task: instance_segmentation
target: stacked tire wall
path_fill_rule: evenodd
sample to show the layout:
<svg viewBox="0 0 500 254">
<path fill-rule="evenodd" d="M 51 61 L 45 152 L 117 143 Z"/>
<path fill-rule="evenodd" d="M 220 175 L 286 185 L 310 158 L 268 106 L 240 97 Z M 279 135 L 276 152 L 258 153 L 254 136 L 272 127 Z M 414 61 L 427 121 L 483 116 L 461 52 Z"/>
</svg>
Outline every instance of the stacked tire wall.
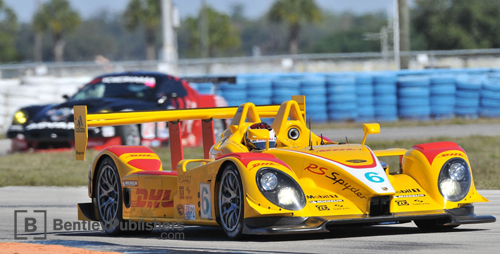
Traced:
<svg viewBox="0 0 500 254">
<path fill-rule="evenodd" d="M 374 75 L 373 81 L 374 101 L 374 106 L 375 120 L 380 122 L 395 121 L 398 119 L 397 115 L 398 113 L 397 102 L 397 77 L 395 73 L 380 73 Z"/>
</svg>

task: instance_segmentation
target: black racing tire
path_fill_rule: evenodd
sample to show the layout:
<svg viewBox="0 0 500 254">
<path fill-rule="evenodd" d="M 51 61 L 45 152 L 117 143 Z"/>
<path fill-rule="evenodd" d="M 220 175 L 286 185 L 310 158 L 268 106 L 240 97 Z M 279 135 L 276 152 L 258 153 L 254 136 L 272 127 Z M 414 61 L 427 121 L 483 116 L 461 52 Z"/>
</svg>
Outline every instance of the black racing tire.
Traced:
<svg viewBox="0 0 500 254">
<path fill-rule="evenodd" d="M 417 226 L 420 229 L 424 231 L 448 231 L 454 229 L 454 228 L 460 226 L 458 225 L 443 225 L 449 221 L 445 220 L 433 219 L 431 220 L 414 220 L 414 222 Z"/>
<path fill-rule="evenodd" d="M 111 158 L 105 158 L 99 165 L 94 193 L 95 193 L 94 204 L 97 209 L 100 221 L 101 221 L 106 233 L 112 235 L 118 235 L 123 233 L 119 226 L 122 222 L 123 224 L 122 209 L 123 202 L 120 177 L 116 166 L 114 162 Z"/>
<path fill-rule="evenodd" d="M 243 235 L 242 235 L 244 219 L 244 202 L 243 187 L 240 175 L 237 168 L 234 164 L 228 164 L 224 167 L 218 189 L 218 207 L 220 223 L 228 237 L 232 239 L 241 239 Z"/>
<path fill-rule="evenodd" d="M 119 132 L 118 132 L 121 139 L 122 145 L 126 145 L 137 146 L 141 144 L 141 136 L 140 129 L 138 125 L 125 125 L 119 127 Z"/>
</svg>

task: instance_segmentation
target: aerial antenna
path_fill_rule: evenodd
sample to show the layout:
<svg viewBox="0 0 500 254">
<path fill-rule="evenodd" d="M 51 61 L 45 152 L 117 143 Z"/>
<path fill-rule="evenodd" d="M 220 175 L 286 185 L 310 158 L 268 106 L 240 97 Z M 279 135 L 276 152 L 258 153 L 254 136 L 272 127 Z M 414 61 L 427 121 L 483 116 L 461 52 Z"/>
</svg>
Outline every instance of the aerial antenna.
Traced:
<svg viewBox="0 0 500 254">
<path fill-rule="evenodd" d="M 345 139 L 346 137 L 346 144 L 348 144 L 348 140 L 346 135 Z"/>
<path fill-rule="evenodd" d="M 310 150 L 313 150 L 312 137 L 311 125 L 311 121 L 312 115 L 309 119 L 309 132 L 310 130 L 309 134 L 309 138 Z"/>
<path fill-rule="evenodd" d="M 324 142 L 322 134 L 321 135 L 321 143 L 319 144 L 324 145 Z"/>
</svg>

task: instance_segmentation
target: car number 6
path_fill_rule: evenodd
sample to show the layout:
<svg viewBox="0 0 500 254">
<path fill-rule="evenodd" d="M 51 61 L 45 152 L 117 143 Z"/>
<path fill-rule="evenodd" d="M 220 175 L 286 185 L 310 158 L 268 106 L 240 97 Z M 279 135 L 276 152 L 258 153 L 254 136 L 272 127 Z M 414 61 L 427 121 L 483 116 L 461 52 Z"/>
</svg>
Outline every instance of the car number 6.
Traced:
<svg viewBox="0 0 500 254">
<path fill-rule="evenodd" d="M 380 183 L 385 181 L 382 177 L 378 176 L 378 173 L 374 172 L 368 172 L 364 174 L 366 175 L 365 176 L 369 181 L 377 183 Z"/>
</svg>

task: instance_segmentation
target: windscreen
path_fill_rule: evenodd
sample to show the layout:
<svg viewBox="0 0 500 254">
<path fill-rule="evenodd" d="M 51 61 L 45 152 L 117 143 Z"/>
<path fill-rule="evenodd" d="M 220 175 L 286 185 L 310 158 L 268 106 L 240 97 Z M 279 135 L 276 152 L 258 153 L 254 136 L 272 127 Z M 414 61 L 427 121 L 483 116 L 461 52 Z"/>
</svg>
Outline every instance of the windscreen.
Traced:
<svg viewBox="0 0 500 254">
<path fill-rule="evenodd" d="M 120 98 L 146 100 L 155 100 L 155 89 L 156 81 L 154 77 L 138 76 L 115 76 L 111 77 L 107 77 L 95 79 L 76 93 L 71 99 L 72 101 L 106 98 Z"/>
</svg>

